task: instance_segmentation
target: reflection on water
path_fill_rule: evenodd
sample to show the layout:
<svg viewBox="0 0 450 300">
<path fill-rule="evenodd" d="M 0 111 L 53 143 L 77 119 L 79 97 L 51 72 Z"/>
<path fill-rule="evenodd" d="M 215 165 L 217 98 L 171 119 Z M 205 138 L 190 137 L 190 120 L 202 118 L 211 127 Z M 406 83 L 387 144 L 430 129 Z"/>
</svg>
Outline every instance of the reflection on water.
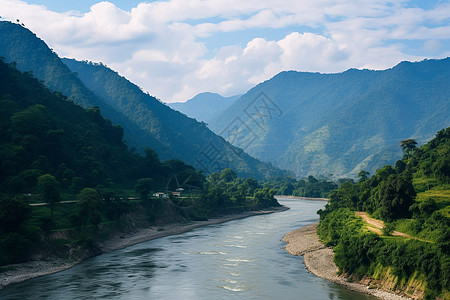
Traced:
<svg viewBox="0 0 450 300">
<path fill-rule="evenodd" d="M 352 299 L 374 299 L 374 298 L 351 291 L 310 274 L 304 269 L 303 258 L 289 255 L 283 248 L 284 244 L 281 240 L 284 234 L 291 230 L 317 221 L 315 212 L 323 206 L 324 202 L 283 200 L 284 205 L 291 207 L 291 210 L 274 214 L 258 216 L 200 228 L 183 234 L 158 239 L 89 259 L 69 270 L 35 279 L 8 287 L 0 292 L 0 299 L 166 299 Z"/>
</svg>

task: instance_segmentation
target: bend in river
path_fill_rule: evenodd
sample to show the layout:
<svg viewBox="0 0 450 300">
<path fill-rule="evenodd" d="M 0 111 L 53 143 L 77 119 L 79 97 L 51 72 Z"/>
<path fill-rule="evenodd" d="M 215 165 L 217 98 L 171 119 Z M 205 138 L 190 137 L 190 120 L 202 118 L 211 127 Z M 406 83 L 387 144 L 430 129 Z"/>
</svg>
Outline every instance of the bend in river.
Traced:
<svg viewBox="0 0 450 300">
<path fill-rule="evenodd" d="M 203 227 L 181 234 L 157 239 L 105 254 L 89 259 L 68 270 L 34 279 L 10 286 L 0 292 L 0 299 L 186 299 L 353 299 L 376 299 L 373 297 L 357 293 L 313 275 L 304 269 L 303 258 L 289 255 L 282 247 L 286 244 L 280 240 L 285 233 L 308 224 L 318 221 L 317 210 L 323 207 L 324 202 L 286 199 L 280 198 L 280 203 L 292 209 L 286 211 L 267 215 L 261 215 Z"/>
</svg>

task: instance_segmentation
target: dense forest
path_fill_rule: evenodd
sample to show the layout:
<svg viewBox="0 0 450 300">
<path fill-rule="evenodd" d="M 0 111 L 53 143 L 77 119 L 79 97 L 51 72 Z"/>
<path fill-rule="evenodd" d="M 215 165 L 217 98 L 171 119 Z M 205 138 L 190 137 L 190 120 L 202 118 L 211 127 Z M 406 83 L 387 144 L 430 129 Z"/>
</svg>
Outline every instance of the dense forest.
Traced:
<svg viewBox="0 0 450 300">
<path fill-rule="evenodd" d="M 401 144 L 404 154 L 403 159 L 396 162 L 394 166 L 386 165 L 369 178 L 368 172 L 360 171 L 357 183 L 346 182 L 330 194 L 330 200 L 325 209 L 319 211 L 320 219 L 318 234 L 327 245 L 334 247 L 335 261 L 341 272 L 360 278 L 365 275 L 375 279 L 388 278 L 392 280 L 396 288 L 410 293 L 416 291 L 424 293 L 426 299 L 433 299 L 438 296 L 448 299 L 450 288 L 450 128 L 439 131 L 434 139 L 417 149 L 414 139 L 403 140 Z M 364 212 L 377 219 L 384 221 L 384 226 L 381 233 L 364 221 L 354 212 Z"/>
<path fill-rule="evenodd" d="M 281 178 L 275 178 L 272 180 L 264 182 L 264 186 L 275 190 L 277 195 L 287 195 L 300 197 L 323 198 L 328 198 L 331 191 L 337 189 L 340 184 L 347 181 L 352 181 L 352 179 L 340 179 L 335 182 L 329 179 L 325 178 L 316 178 L 311 175 L 306 178 L 302 179 L 296 179 L 288 176 Z"/>
<path fill-rule="evenodd" d="M 145 92 L 139 87 L 101 63 L 82 62 L 69 59 L 60 59 L 57 54 L 32 32 L 23 26 L 3 20 L 0 24 L 0 57 L 4 57 L 6 63 L 16 63 L 17 69 L 23 72 L 32 72 L 34 77 L 42 81 L 52 91 L 61 92 L 75 103 L 85 108 L 95 106 L 99 107 L 103 115 L 114 123 L 122 125 L 124 138 L 130 148 L 135 148 L 137 153 L 144 154 L 145 148 L 149 147 L 158 154 L 161 159 L 179 159 L 199 169 L 203 169 L 206 173 L 219 172 L 223 169 L 229 167 L 236 171 L 239 176 L 263 179 L 280 175 L 286 172 L 253 158 L 243 151 L 233 146 L 221 137 L 213 133 L 203 122 L 199 122 L 177 111 L 173 110 L 156 98 Z M 216 155 L 211 159 L 211 151 L 215 151 Z"/>
<path fill-rule="evenodd" d="M 64 255 L 71 249 L 95 248 L 96 235 L 99 227 L 113 224 L 126 225 L 125 215 L 140 218 L 147 224 L 202 219 L 217 215 L 279 205 L 273 197 L 274 191 L 263 187 L 254 179 L 240 179 L 230 168 L 206 177 L 203 173 L 177 159 L 162 161 L 152 149 L 147 148 L 142 155 L 129 150 L 123 139 L 123 128 L 102 117 L 100 109 L 96 106 L 85 109 L 75 104 L 60 93 L 51 91 L 29 73 L 22 73 L 17 70 L 14 63 L 8 64 L 0 61 L 0 165 L 0 265 L 28 260 L 31 255 L 43 250 Z M 69 232 L 70 239 L 49 240 L 51 234 L 59 231 Z"/>
</svg>

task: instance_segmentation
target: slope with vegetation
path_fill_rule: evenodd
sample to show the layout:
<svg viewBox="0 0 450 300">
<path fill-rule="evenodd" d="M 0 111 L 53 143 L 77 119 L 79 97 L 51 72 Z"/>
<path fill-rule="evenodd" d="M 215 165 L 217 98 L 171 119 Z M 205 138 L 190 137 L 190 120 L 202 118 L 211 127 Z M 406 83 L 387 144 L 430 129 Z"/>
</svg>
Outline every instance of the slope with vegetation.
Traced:
<svg viewBox="0 0 450 300">
<path fill-rule="evenodd" d="M 22 71 L 31 72 L 37 79 L 42 80 L 50 90 L 60 92 L 79 105 L 85 108 L 98 106 L 104 116 L 108 118 L 113 122 L 122 126 L 127 144 L 143 155 L 145 148 L 150 147 L 163 159 L 180 159 L 208 172 L 219 171 L 224 168 L 231 167 L 241 176 L 250 176 L 260 179 L 283 173 L 270 165 L 262 163 L 236 148 L 208 129 L 205 124 L 199 122 L 171 109 L 130 82 L 102 64 L 95 64 L 70 60 L 64 60 L 68 66 L 41 40 L 29 30 L 18 24 L 2 21 L 0 25 L 0 55 L 9 63 L 15 63 L 17 68 Z M 209 159 L 211 148 L 217 153 L 214 160 Z"/>
<path fill-rule="evenodd" d="M 193 167 L 177 159 L 161 161 L 154 151 L 147 148 L 144 156 L 129 150 L 123 140 L 123 129 L 103 118 L 98 107 L 84 108 L 78 106 L 58 92 L 52 92 L 28 73 L 20 73 L 13 64 L 0 63 L 0 265 L 28 260 L 33 255 L 48 257 L 55 256 L 69 256 L 82 257 L 89 253 L 97 253 L 96 243 L 103 228 L 110 228 L 114 231 L 136 224 L 145 225 L 201 218 L 276 205 L 272 190 L 265 189 L 256 181 L 239 179 L 231 169 L 212 174 L 207 178 Z M 160 191 L 167 196 L 177 189 L 189 191 L 186 196 L 177 198 L 170 196 L 166 198 L 152 197 L 154 193 Z"/>
<path fill-rule="evenodd" d="M 334 259 L 340 271 L 358 279 L 364 276 L 368 276 L 385 287 L 405 293 L 417 298 L 423 297 L 430 299 L 437 297 L 449 298 L 450 288 L 450 127 L 438 132 L 435 138 L 420 148 L 415 148 L 415 140 L 406 140 L 402 142 L 404 157 L 392 166 L 388 165 L 378 170 L 369 179 L 367 171 L 360 171 L 358 183 L 348 181 L 330 195 L 330 200 L 325 209 L 318 212 L 321 220 L 318 229 L 319 236 L 328 245 L 334 247 L 335 255 Z"/>
<path fill-rule="evenodd" d="M 236 148 L 208 129 L 204 123 L 188 117 L 181 113 L 173 110 L 153 97 L 145 93 L 138 87 L 117 73 L 103 65 L 90 62 L 82 62 L 74 60 L 62 59 L 74 73 L 75 71 L 86 86 L 105 102 L 116 110 L 122 113 L 137 126 L 163 144 L 165 148 L 155 148 L 156 152 L 163 158 L 176 157 L 210 173 L 229 167 L 235 170 L 242 177 L 254 177 L 260 179 L 273 177 L 284 173 L 268 164 L 261 163 L 241 150 Z M 136 147 L 138 150 L 145 146 L 145 139 L 131 146 Z"/>
<path fill-rule="evenodd" d="M 241 120 L 242 140 L 258 136 L 257 140 L 244 149 L 251 155 L 262 160 L 272 162 L 275 166 L 293 171 L 297 177 L 317 176 L 319 175 L 336 178 L 350 177 L 355 179 L 360 169 L 372 172 L 386 164 L 392 164 L 402 156 L 398 144 L 402 140 L 413 138 L 422 144 L 432 138 L 435 132 L 444 127 L 450 126 L 450 86 L 447 81 L 450 76 L 450 58 L 436 60 L 427 60 L 415 63 L 403 62 L 390 69 L 378 71 L 352 69 L 336 74 L 325 74 L 289 71 L 281 73 L 251 89 L 216 118 L 209 126 L 216 132 L 221 134 L 231 121 L 237 118 Z M 229 140 L 238 145 L 241 140 Z"/>
<path fill-rule="evenodd" d="M 316 178 L 311 175 L 304 179 L 296 179 L 291 177 L 277 178 L 273 180 L 265 182 L 264 186 L 275 190 L 277 195 L 292 196 L 300 197 L 319 198 L 328 198 L 331 191 L 336 189 L 339 185 L 334 182 L 325 178 Z M 342 182 L 338 179 L 338 183 Z"/>
</svg>

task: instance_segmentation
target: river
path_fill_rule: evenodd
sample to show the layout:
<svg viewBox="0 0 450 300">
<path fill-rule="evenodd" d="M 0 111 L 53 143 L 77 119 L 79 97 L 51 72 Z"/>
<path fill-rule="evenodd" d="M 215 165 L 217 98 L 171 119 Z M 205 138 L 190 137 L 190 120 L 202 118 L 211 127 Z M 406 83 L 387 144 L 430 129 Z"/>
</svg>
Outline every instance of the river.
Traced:
<svg viewBox="0 0 450 300">
<path fill-rule="evenodd" d="M 91 258 L 68 270 L 30 280 L 7 287 L 0 291 L 0 299 L 172 299 L 321 299 L 376 299 L 370 296 L 360 294 L 310 274 L 304 267 L 303 258 L 289 255 L 283 248 L 284 244 L 281 239 L 285 233 L 308 224 L 318 221 L 316 211 L 324 206 L 324 202 L 284 199 L 280 198 L 280 203 L 292 209 L 283 212 L 266 215 L 261 215 L 203 227 L 182 234 L 161 238 Z"/>
</svg>

